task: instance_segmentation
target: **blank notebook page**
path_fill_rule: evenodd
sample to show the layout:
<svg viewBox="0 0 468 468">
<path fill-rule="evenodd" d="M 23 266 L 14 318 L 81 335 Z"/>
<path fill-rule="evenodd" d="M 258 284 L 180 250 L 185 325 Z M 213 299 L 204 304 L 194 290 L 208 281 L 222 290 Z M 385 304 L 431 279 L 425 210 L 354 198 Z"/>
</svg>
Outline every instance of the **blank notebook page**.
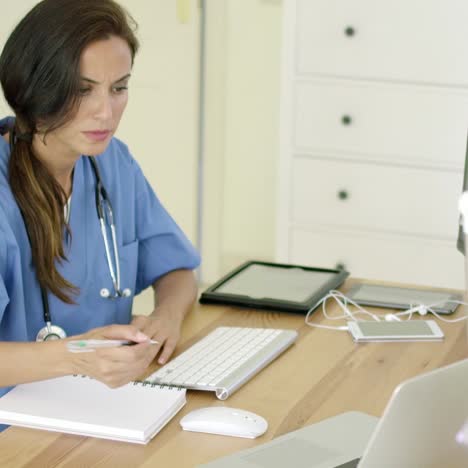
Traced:
<svg viewBox="0 0 468 468">
<path fill-rule="evenodd" d="M 98 381 L 84 376 L 68 376 L 48 380 L 18 385 L 10 392 L 0 399 L 0 422 L 4 423 L 63 432 L 141 443 L 145 443 L 160 430 L 185 403 L 185 390 L 168 387 L 154 386 L 140 382 L 132 383 L 112 390 Z"/>
</svg>

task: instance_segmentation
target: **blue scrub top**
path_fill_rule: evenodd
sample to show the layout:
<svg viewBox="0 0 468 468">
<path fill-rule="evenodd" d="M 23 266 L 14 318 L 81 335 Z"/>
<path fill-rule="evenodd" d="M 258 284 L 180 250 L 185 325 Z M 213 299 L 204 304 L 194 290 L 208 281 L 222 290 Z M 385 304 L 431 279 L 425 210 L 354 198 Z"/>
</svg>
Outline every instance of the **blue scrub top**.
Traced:
<svg viewBox="0 0 468 468">
<path fill-rule="evenodd" d="M 100 290 L 104 288 L 113 289 L 95 204 L 95 177 L 89 159 L 82 156 L 76 163 L 73 176 L 73 187 L 70 216 L 71 240 L 64 239 L 67 261 L 57 265 L 60 274 L 80 289 L 75 305 L 67 305 L 51 294 L 49 298 L 52 323 L 63 328 L 69 336 L 79 334 L 96 327 L 111 324 L 125 324 L 130 323 L 133 297 L 152 284 L 161 276 L 175 269 L 195 269 L 200 263 L 199 255 L 181 230 L 161 204 L 125 144 L 114 137 L 105 152 L 96 158 L 101 174 L 102 181 L 112 203 L 120 258 L 121 289 L 130 288 L 132 293 L 131 297 L 112 300 L 100 297 Z M 39 285 L 36 278 L 29 241 L 22 216 L 9 187 L 8 176 L 9 144 L 0 136 L 0 341 L 34 341 L 39 330 L 45 325 Z M 5 134 L 14 122 L 12 118 L 0 119 L 0 134 Z M 0 397 L 8 390 L 0 387 Z"/>
</svg>

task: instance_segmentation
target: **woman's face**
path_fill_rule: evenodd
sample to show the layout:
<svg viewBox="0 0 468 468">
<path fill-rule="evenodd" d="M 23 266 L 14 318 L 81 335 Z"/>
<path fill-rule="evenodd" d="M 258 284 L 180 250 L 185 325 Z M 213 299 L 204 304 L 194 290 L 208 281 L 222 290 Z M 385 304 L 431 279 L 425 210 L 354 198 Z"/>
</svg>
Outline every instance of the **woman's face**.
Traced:
<svg viewBox="0 0 468 468">
<path fill-rule="evenodd" d="M 94 156 L 104 152 L 117 128 L 128 100 L 128 94 L 127 87 L 132 66 L 131 51 L 126 41 L 118 37 L 112 36 L 110 38 L 92 43 L 84 49 L 80 61 L 81 85 L 80 89 L 81 99 L 76 113 L 73 118 L 63 126 L 47 134 L 44 145 L 40 132 L 35 139 L 34 144 L 39 153 L 48 153 L 55 156 L 60 155 L 68 161 L 75 160 L 81 155 Z"/>
</svg>

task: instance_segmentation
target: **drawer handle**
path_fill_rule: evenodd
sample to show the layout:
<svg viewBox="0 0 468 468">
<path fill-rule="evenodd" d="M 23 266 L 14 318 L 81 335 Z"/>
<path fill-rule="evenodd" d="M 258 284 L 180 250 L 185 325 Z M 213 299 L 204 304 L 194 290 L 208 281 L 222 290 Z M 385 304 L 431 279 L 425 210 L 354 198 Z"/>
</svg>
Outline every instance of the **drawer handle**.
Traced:
<svg viewBox="0 0 468 468">
<path fill-rule="evenodd" d="M 352 117 L 349 115 L 343 115 L 341 119 L 341 121 L 344 126 L 348 126 L 352 124 Z"/>
<path fill-rule="evenodd" d="M 347 26 L 344 31 L 345 35 L 349 37 L 353 37 L 356 33 L 356 32 L 355 28 L 351 26 Z"/>
<path fill-rule="evenodd" d="M 340 200 L 345 200 L 349 199 L 349 192 L 347 190 L 341 189 L 343 190 L 339 190 L 337 195 Z"/>
</svg>

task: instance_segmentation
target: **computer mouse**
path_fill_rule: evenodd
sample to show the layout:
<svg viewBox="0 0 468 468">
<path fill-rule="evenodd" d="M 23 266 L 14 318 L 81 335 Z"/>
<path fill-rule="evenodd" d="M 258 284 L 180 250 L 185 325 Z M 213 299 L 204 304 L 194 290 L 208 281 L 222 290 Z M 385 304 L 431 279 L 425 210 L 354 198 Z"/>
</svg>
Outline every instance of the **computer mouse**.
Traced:
<svg viewBox="0 0 468 468">
<path fill-rule="evenodd" d="M 265 433 L 268 427 L 267 421 L 262 417 L 251 412 L 240 409 L 221 406 L 207 407 L 195 410 L 183 417 L 180 421 L 182 428 L 187 431 L 200 432 L 238 437 L 251 438 L 255 438 Z"/>
</svg>

